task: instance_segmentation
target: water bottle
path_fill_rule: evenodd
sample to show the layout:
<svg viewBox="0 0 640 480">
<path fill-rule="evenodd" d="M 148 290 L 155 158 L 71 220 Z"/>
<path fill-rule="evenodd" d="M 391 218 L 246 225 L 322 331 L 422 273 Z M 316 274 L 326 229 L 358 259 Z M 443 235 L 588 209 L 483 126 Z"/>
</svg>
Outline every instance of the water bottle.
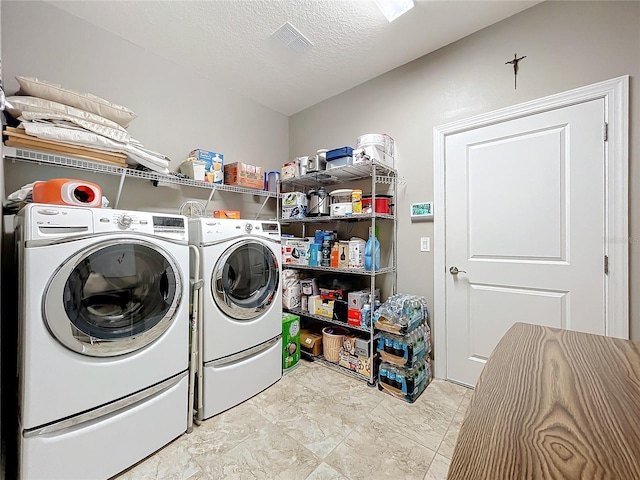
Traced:
<svg viewBox="0 0 640 480">
<path fill-rule="evenodd" d="M 393 338 L 390 336 L 386 336 L 384 337 L 385 341 L 384 351 L 392 355 L 394 354 Z"/>
<path fill-rule="evenodd" d="M 404 357 L 404 346 L 401 337 L 397 337 L 393 339 L 393 354 L 398 357 Z"/>
<path fill-rule="evenodd" d="M 383 362 L 380 366 L 379 371 L 379 380 L 381 384 L 388 384 L 388 371 L 386 366 Z"/>
<path fill-rule="evenodd" d="M 412 368 L 407 371 L 407 374 L 405 378 L 406 386 L 406 390 L 405 394 L 412 395 L 414 391 L 415 374 L 415 370 L 416 369 Z"/>
<path fill-rule="evenodd" d="M 399 367 L 398 366 L 396 373 L 396 384 L 397 388 L 407 394 L 406 390 L 405 383 L 405 372 L 403 368 Z"/>
<path fill-rule="evenodd" d="M 388 384 L 393 387 L 396 387 L 396 372 L 395 367 L 391 366 L 387 367 L 387 372 Z"/>
<path fill-rule="evenodd" d="M 366 303 L 361 310 L 361 326 L 366 327 L 364 328 L 369 328 L 371 324 L 371 307 L 369 303 Z"/>
<path fill-rule="evenodd" d="M 406 344 L 405 357 L 406 361 L 405 365 L 411 365 L 411 364 L 413 360 L 414 344 L 415 340 L 416 337 L 415 332 L 410 333 L 406 338 Z"/>
</svg>

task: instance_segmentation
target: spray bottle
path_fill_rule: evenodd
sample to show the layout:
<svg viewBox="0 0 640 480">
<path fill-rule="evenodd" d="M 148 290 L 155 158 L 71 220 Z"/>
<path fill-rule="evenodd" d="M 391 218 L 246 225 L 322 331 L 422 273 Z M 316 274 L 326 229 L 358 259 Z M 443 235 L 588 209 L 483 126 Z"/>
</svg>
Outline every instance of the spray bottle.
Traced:
<svg viewBox="0 0 640 480">
<path fill-rule="evenodd" d="M 378 240 L 376 235 L 372 232 L 372 228 L 369 226 L 369 237 L 365 247 L 365 270 L 372 270 L 372 263 L 374 271 L 380 269 L 380 244 Z"/>
</svg>

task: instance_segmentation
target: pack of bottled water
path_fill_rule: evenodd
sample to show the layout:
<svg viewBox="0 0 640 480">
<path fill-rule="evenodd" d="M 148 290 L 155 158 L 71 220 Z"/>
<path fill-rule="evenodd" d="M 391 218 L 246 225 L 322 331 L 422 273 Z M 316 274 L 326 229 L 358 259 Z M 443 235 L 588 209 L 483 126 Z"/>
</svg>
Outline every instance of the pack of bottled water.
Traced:
<svg viewBox="0 0 640 480">
<path fill-rule="evenodd" d="M 416 400 L 430 382 L 432 373 L 430 357 L 427 356 L 410 368 L 401 367 L 387 362 L 381 362 L 378 372 L 378 388 L 396 397 L 412 403 Z"/>
<path fill-rule="evenodd" d="M 423 323 L 406 335 L 397 335 L 386 332 L 380 332 L 377 336 L 377 349 L 382 360 L 400 366 L 411 367 L 425 358 L 431 351 L 431 338 L 430 329 L 427 323 Z"/>
<path fill-rule="evenodd" d="M 374 313 L 372 318 L 376 328 L 387 332 L 405 335 L 415 329 L 420 325 L 428 321 L 428 311 L 426 301 L 424 297 L 406 294 L 397 294 L 388 298 Z"/>
</svg>

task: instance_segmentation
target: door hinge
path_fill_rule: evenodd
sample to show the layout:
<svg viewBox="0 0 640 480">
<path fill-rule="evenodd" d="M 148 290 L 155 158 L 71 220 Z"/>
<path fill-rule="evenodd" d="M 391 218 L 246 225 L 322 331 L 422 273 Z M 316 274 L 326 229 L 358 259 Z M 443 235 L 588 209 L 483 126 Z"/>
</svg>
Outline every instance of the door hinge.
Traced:
<svg viewBox="0 0 640 480">
<path fill-rule="evenodd" d="M 606 121 L 603 126 L 603 138 L 605 142 L 608 141 L 608 124 Z"/>
<path fill-rule="evenodd" d="M 609 258 L 606 254 L 604 257 L 604 272 L 607 276 L 609 273 Z"/>
</svg>

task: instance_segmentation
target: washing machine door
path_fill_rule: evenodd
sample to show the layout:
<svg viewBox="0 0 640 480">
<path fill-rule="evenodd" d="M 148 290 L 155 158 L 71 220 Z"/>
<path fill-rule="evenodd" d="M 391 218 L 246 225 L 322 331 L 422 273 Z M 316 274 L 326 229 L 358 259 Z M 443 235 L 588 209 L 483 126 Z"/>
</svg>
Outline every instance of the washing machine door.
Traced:
<svg viewBox="0 0 640 480">
<path fill-rule="evenodd" d="M 50 331 L 65 347 L 85 355 L 102 357 L 122 355 L 143 348 L 161 336 L 171 325 L 181 298 L 182 279 L 175 261 L 169 253 L 148 241 L 133 239 L 118 239 L 97 244 L 68 259 L 50 280 L 43 299 L 43 310 L 46 324 Z"/>
<path fill-rule="evenodd" d="M 262 315 L 271 305 L 279 289 L 280 281 L 279 262 L 273 251 L 265 244 L 257 240 L 249 239 L 234 244 L 223 253 L 213 269 L 211 287 L 214 300 L 218 307 L 231 318 L 240 321 L 249 321 Z"/>
</svg>

